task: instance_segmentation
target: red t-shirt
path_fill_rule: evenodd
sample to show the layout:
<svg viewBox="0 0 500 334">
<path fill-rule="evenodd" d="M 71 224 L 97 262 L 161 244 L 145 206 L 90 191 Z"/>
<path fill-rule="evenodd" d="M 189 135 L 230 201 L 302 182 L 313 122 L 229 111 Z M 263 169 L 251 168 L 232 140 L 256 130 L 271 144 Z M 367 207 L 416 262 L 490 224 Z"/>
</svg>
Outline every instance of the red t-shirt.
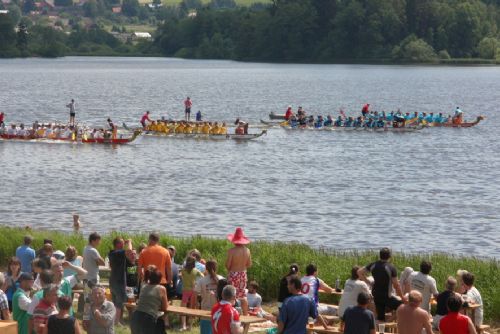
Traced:
<svg viewBox="0 0 500 334">
<path fill-rule="evenodd" d="M 290 108 L 288 108 L 285 114 L 285 120 L 287 120 L 291 117 L 292 113 L 292 109 Z"/>
<path fill-rule="evenodd" d="M 442 334 L 469 334 L 469 328 L 468 330 L 469 322 L 469 318 L 463 314 L 455 313 L 447 313 L 449 314 L 442 318 L 439 324 L 439 328 Z"/>
<path fill-rule="evenodd" d="M 363 106 L 362 111 L 364 112 L 368 112 L 369 108 L 369 105 L 367 104 Z"/>
<path fill-rule="evenodd" d="M 185 100 L 185 101 L 184 103 L 186 108 L 191 108 L 192 104 L 192 101 L 190 100 Z"/>
<path fill-rule="evenodd" d="M 212 309 L 211 314 L 212 332 L 215 334 L 231 334 L 231 326 L 239 326 L 239 315 L 237 311 L 230 303 L 225 301 L 221 301 L 216 304 Z"/>
<path fill-rule="evenodd" d="M 146 120 L 151 121 L 149 118 L 149 116 L 147 113 L 143 115 L 141 119 L 141 122 L 145 122 Z"/>
</svg>

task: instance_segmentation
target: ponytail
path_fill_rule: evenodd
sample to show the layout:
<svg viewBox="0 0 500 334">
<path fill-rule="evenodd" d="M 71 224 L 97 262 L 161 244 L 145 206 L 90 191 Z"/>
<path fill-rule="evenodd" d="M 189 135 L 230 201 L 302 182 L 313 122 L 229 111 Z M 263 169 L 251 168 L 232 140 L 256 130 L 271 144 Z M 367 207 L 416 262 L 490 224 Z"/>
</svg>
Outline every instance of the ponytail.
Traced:
<svg viewBox="0 0 500 334">
<path fill-rule="evenodd" d="M 206 269 L 210 276 L 213 282 L 213 283 L 217 284 L 218 282 L 218 277 L 216 272 L 217 270 L 217 262 L 214 260 L 208 260 L 206 264 Z"/>
</svg>

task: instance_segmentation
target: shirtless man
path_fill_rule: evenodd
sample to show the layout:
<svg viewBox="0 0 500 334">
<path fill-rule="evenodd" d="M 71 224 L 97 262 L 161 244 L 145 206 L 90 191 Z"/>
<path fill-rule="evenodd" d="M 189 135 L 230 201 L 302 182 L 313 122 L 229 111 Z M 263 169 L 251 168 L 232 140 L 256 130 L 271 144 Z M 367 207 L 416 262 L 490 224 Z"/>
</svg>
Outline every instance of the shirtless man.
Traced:
<svg viewBox="0 0 500 334">
<path fill-rule="evenodd" d="M 246 298 L 247 270 L 252 264 L 250 250 L 244 246 L 250 243 L 250 241 L 244 234 L 242 229 L 238 227 L 234 234 L 228 234 L 228 240 L 236 246 L 228 250 L 228 255 L 226 263 L 226 268 L 228 272 L 228 283 L 232 285 L 236 288 L 236 297 L 240 300 L 243 313 L 243 315 L 248 315 L 248 302 Z"/>
<path fill-rule="evenodd" d="M 409 302 L 400 306 L 397 310 L 398 333 L 403 334 L 419 334 L 424 333 L 423 328 L 426 334 L 432 334 L 433 332 L 431 326 L 431 319 L 428 313 L 424 309 L 420 308 L 422 301 L 422 294 L 416 290 L 412 290 L 409 294 Z"/>
</svg>

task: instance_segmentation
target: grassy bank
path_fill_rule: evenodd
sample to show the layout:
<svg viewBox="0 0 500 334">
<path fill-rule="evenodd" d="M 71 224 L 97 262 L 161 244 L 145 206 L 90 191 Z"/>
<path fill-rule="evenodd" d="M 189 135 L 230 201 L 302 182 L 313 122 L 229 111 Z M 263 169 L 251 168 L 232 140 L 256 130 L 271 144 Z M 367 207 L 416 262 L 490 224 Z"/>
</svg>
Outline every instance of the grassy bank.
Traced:
<svg viewBox="0 0 500 334">
<path fill-rule="evenodd" d="M 290 263 L 298 263 L 300 268 L 304 269 L 307 264 L 314 263 L 319 267 L 319 276 L 329 284 L 333 284 L 338 276 L 343 283 L 349 276 L 351 267 L 356 264 L 365 265 L 377 259 L 377 252 L 361 251 L 339 252 L 332 250 L 321 250 L 313 249 L 305 245 L 293 243 L 267 242 L 255 242 L 250 245 L 254 264 L 249 273 L 249 278 L 257 280 L 261 287 L 261 293 L 264 299 L 268 301 L 276 298 L 279 280 L 286 272 Z M 438 290 L 442 290 L 447 276 L 455 274 L 458 269 L 465 269 L 475 274 L 477 287 L 483 296 L 486 321 L 500 322 L 500 283 L 498 279 L 500 272 L 500 262 L 495 260 L 481 259 L 470 257 L 460 257 L 443 254 L 422 254 L 412 255 L 397 253 L 394 257 L 393 262 L 400 272 L 406 265 L 418 270 L 421 260 L 426 259 L 431 261 L 433 265 L 432 276 L 436 278 L 438 285 Z M 216 259 L 220 267 L 219 273 L 226 274 L 223 264 L 226 258 L 226 252 L 230 245 L 228 241 L 197 236 L 189 238 L 179 238 L 163 235 L 161 241 L 164 246 L 172 244 L 176 246 L 178 254 L 175 262 L 180 262 L 189 249 L 195 248 L 199 249 L 205 259 Z M 41 248 L 44 237 L 52 239 L 56 248 L 63 250 L 69 245 L 74 245 L 80 252 L 84 248 L 87 236 L 40 230 L 28 232 L 35 238 L 34 245 L 35 249 Z M 3 266 L 9 257 L 15 254 L 15 250 L 22 242 L 23 236 L 27 234 L 27 230 L 0 227 L 0 261 Z M 99 250 L 102 255 L 107 253 L 111 248 L 111 242 L 116 233 L 103 235 L 103 241 Z M 147 240 L 147 234 L 131 235 L 126 234 L 119 234 L 126 238 L 132 238 L 135 246 Z"/>
</svg>

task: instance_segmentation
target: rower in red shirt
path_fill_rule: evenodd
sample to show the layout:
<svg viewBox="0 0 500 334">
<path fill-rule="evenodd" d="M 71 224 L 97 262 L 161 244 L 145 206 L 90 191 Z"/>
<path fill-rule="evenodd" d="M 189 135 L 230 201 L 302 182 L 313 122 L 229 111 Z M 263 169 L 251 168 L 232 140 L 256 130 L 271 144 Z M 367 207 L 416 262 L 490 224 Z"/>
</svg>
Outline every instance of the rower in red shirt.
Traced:
<svg viewBox="0 0 500 334">
<path fill-rule="evenodd" d="M 287 121 L 288 121 L 293 114 L 292 109 L 291 105 L 290 107 L 289 105 L 286 111 L 284 119 Z"/>
<path fill-rule="evenodd" d="M 149 111 L 145 111 L 147 112 L 142 116 L 140 123 L 142 124 L 143 128 L 146 128 L 146 121 L 152 122 L 150 118 L 149 117 L 150 112 Z"/>
<path fill-rule="evenodd" d="M 0 127 L 3 126 L 4 126 L 4 115 L 6 115 L 2 112 L 0 112 Z"/>
</svg>

